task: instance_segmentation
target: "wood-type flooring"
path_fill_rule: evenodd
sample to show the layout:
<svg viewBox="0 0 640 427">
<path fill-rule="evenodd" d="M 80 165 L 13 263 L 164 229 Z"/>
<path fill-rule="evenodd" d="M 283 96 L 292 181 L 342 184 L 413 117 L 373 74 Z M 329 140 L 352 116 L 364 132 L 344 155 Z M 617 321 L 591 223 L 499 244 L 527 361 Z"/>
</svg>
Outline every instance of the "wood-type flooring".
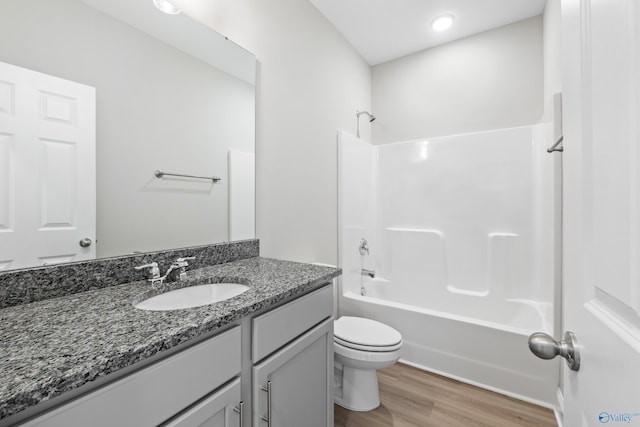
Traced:
<svg viewBox="0 0 640 427">
<path fill-rule="evenodd" d="M 525 426 L 558 427 L 553 411 L 525 402 L 399 363 L 378 372 L 381 406 L 370 412 L 349 411 L 335 404 L 335 427 L 407 427 L 411 426 L 428 427 L 516 427 Z"/>
</svg>

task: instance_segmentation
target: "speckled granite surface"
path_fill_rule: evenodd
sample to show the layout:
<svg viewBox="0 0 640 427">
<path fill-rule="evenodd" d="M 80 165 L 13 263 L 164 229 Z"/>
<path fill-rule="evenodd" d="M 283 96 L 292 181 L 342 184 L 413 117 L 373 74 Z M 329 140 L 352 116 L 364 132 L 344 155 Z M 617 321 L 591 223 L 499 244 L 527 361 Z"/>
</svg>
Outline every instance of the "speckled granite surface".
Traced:
<svg viewBox="0 0 640 427">
<path fill-rule="evenodd" d="M 251 286 L 248 291 L 227 301 L 201 307 L 171 311 L 145 311 L 134 308 L 133 303 L 140 300 L 142 293 L 149 292 L 150 284 L 140 281 L 98 289 L 6 308 L 0 311 L 0 419 L 7 417 L 156 354 L 274 304 L 307 292 L 341 274 L 339 269 L 256 257 L 190 271 L 188 281 L 177 285 L 232 281 L 243 283 Z"/>
<path fill-rule="evenodd" d="M 193 247 L 77 262 L 65 264 L 0 272 L 0 308 L 4 308 L 95 289 L 103 288 L 146 278 L 145 271 L 136 271 L 133 267 L 157 261 L 163 274 L 175 259 L 181 257 L 196 256 L 195 260 L 189 261 L 190 269 L 194 269 L 251 257 L 259 256 L 259 241 L 250 240 Z"/>
</svg>

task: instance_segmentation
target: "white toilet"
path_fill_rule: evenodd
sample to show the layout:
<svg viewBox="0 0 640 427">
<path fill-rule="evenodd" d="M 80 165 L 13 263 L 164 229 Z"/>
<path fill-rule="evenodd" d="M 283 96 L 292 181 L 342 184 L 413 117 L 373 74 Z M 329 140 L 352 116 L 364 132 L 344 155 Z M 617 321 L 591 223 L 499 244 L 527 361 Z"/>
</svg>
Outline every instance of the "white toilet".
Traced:
<svg viewBox="0 0 640 427">
<path fill-rule="evenodd" d="M 377 369 L 385 368 L 395 363 L 400 357 L 402 342 L 401 334 L 389 326 L 374 320 L 358 317 L 343 316 L 334 322 L 335 378 L 334 398 L 336 403 L 345 408 L 356 411 L 368 411 L 376 408 L 380 405 L 377 376 Z"/>
</svg>

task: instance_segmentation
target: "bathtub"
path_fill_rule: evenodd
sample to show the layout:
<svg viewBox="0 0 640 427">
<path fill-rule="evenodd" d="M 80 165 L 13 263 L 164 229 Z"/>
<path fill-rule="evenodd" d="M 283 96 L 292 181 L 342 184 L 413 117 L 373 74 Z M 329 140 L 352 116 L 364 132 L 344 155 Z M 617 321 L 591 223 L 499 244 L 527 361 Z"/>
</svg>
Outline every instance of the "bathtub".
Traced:
<svg viewBox="0 0 640 427">
<path fill-rule="evenodd" d="M 546 407 L 553 408 L 557 405 L 556 392 L 558 384 L 559 360 L 544 361 L 533 356 L 528 349 L 527 343 L 528 335 L 535 331 L 550 331 L 544 319 L 549 316 L 551 307 L 524 301 L 514 301 L 498 309 L 482 313 L 467 301 L 464 305 L 470 308 L 469 313 L 462 313 L 454 306 L 447 310 L 435 310 L 390 300 L 388 293 L 382 299 L 375 288 L 379 283 L 372 281 L 365 285 L 366 297 L 354 291 L 342 292 L 338 301 L 340 315 L 360 316 L 375 319 L 391 326 L 401 332 L 404 340 L 401 362 L 474 385 Z M 391 283 L 385 283 L 383 287 L 390 287 Z"/>
<path fill-rule="evenodd" d="M 383 322 L 397 329 L 403 336 L 402 362 L 539 405 L 556 408 L 560 366 L 558 360 L 543 361 L 530 354 L 527 343 L 528 335 L 540 331 L 559 337 L 559 250 L 557 243 L 559 216 L 559 170 L 544 148 L 552 142 L 552 125 L 545 124 L 379 145 L 375 146 L 345 133 L 339 133 L 338 180 L 339 266 L 343 269 L 338 295 L 339 315 L 363 316 Z M 361 254 L 358 249 L 362 237 L 367 239 L 370 253 Z M 362 269 L 375 270 L 374 279 L 360 275 Z"/>
</svg>

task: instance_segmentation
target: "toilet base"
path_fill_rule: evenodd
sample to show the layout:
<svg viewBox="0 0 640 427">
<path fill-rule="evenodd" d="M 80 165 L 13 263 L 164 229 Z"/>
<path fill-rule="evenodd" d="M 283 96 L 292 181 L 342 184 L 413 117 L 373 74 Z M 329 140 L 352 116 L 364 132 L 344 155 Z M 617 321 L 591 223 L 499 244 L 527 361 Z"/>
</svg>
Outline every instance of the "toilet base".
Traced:
<svg viewBox="0 0 640 427">
<path fill-rule="evenodd" d="M 377 408 L 380 404 L 377 374 L 376 369 L 358 369 L 346 366 L 343 366 L 342 381 L 342 397 L 335 396 L 335 403 L 344 408 L 355 411 L 369 411 Z"/>
</svg>

